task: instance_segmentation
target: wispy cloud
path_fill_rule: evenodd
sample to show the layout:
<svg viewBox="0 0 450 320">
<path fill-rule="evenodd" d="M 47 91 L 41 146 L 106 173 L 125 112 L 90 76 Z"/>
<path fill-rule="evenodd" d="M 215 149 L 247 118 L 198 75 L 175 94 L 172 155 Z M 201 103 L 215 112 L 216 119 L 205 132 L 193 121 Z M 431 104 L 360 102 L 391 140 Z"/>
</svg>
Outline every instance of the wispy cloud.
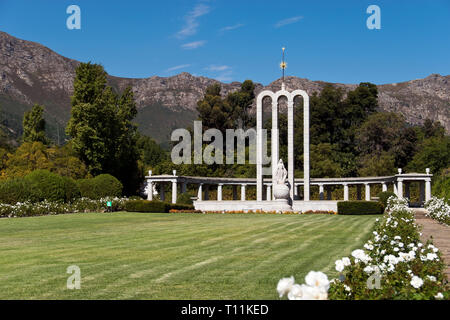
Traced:
<svg viewBox="0 0 450 320">
<path fill-rule="evenodd" d="M 204 45 L 207 42 L 204 40 L 199 40 L 201 41 L 196 41 L 188 43 L 183 44 L 180 46 L 184 49 L 195 49 L 200 47 Z"/>
<path fill-rule="evenodd" d="M 303 18 L 302 16 L 297 16 L 293 17 L 285 19 L 279 21 L 275 24 L 275 28 L 279 28 L 286 25 L 292 24 L 297 22 Z"/>
<path fill-rule="evenodd" d="M 205 69 L 212 72 L 223 71 L 231 69 L 231 67 L 226 65 L 211 65 L 205 68 Z"/>
<path fill-rule="evenodd" d="M 177 32 L 176 36 L 179 38 L 185 38 L 192 35 L 196 34 L 199 25 L 198 18 L 210 12 L 210 7 L 204 4 L 197 4 L 192 11 L 189 12 L 185 17 L 185 23 L 183 27 L 180 31 Z"/>
<path fill-rule="evenodd" d="M 244 26 L 244 24 L 239 23 L 234 25 L 224 27 L 220 29 L 220 32 L 224 32 L 229 31 L 240 28 Z"/>
<path fill-rule="evenodd" d="M 232 81 L 232 72 L 230 71 L 228 71 L 223 73 L 213 78 L 215 79 L 222 82 Z"/>
<path fill-rule="evenodd" d="M 227 65 L 210 65 L 209 67 L 203 68 L 214 75 L 211 77 L 219 81 L 225 82 L 233 80 L 232 76 L 233 74 L 232 67 Z"/>
<path fill-rule="evenodd" d="M 181 69 L 187 68 L 191 66 L 191 64 L 182 64 L 184 65 L 179 65 L 166 69 L 166 72 L 169 72 Z"/>
</svg>

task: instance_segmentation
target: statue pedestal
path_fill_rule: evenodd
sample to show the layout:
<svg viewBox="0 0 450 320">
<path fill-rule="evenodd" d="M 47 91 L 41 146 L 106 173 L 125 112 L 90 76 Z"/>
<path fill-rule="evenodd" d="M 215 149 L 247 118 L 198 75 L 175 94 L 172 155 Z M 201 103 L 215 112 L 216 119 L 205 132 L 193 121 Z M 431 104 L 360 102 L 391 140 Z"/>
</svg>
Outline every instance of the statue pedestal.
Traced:
<svg viewBox="0 0 450 320">
<path fill-rule="evenodd" d="M 273 188 L 273 192 L 275 200 L 271 202 L 271 207 L 273 211 L 292 211 L 292 208 L 290 204 L 289 206 L 289 194 L 290 196 L 289 187 L 285 184 L 275 184 Z"/>
</svg>

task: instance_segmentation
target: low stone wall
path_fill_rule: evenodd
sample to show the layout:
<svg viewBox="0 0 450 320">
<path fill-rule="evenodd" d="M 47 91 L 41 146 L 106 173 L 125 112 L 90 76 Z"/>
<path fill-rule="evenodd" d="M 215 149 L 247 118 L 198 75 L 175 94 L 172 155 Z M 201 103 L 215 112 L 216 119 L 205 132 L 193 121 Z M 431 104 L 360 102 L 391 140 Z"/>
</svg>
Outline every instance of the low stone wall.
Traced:
<svg viewBox="0 0 450 320">
<path fill-rule="evenodd" d="M 242 201 L 238 200 L 228 201 L 221 201 L 208 200 L 204 201 L 194 201 L 194 206 L 196 210 L 207 211 L 258 211 L 256 210 L 265 211 L 280 211 L 280 207 L 280 203 L 276 201 L 254 201 L 250 200 Z M 294 201 L 294 203 L 291 210 L 296 211 L 301 211 L 303 212 L 312 210 L 313 211 L 333 211 L 337 212 L 337 201 L 324 201 Z M 289 211 L 287 210 L 281 209 L 283 211 Z"/>
</svg>

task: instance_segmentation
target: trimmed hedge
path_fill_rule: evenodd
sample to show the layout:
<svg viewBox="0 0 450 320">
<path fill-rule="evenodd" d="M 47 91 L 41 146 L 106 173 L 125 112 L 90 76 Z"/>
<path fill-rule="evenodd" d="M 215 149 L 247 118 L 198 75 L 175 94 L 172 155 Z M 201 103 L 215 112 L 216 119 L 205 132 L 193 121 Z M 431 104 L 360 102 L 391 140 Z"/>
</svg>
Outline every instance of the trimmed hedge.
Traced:
<svg viewBox="0 0 450 320">
<path fill-rule="evenodd" d="M 18 202 L 24 202 L 31 199 L 30 187 L 26 181 L 22 178 L 17 178 L 13 179 L 10 179 L 0 182 L 0 203 L 14 205 Z"/>
<path fill-rule="evenodd" d="M 158 213 L 162 213 L 166 212 L 167 206 L 168 204 L 159 201 L 137 200 L 131 200 L 127 202 L 126 201 L 124 208 L 126 211 L 131 212 L 145 212 Z"/>
<path fill-rule="evenodd" d="M 74 179 L 64 176 L 62 178 L 64 183 L 65 199 L 65 203 L 70 203 L 77 199 L 81 198 L 81 193 L 79 188 Z"/>
<path fill-rule="evenodd" d="M 379 214 L 383 214 L 384 210 L 384 206 L 380 202 L 364 201 L 339 201 L 337 205 L 338 209 L 338 214 L 343 215 L 360 215 Z"/>
<path fill-rule="evenodd" d="M 192 210 L 195 208 L 191 205 L 177 204 L 173 204 L 159 201 L 139 200 L 131 200 L 126 202 L 124 207 L 125 211 L 132 212 L 139 212 L 162 213 L 167 213 L 171 210 Z"/>
<path fill-rule="evenodd" d="M 384 208 L 388 207 L 387 206 L 387 200 L 392 196 L 396 198 L 397 198 L 396 194 L 392 192 L 386 191 L 382 192 L 381 191 L 378 195 L 379 200 L 378 201 L 383 204 Z"/>
<path fill-rule="evenodd" d="M 60 176 L 47 170 L 36 170 L 25 176 L 24 181 L 30 186 L 28 186 L 30 193 L 30 200 L 35 201 L 42 201 L 46 200 L 52 202 L 61 201 L 65 201 L 65 186 L 64 179 Z"/>
<path fill-rule="evenodd" d="M 111 175 L 107 174 L 102 174 L 93 178 L 87 179 L 81 179 L 76 181 L 81 193 L 81 196 L 91 199 L 97 200 L 106 197 L 110 196 L 115 197 L 121 197 L 122 193 L 123 186 L 119 180 Z"/>
</svg>

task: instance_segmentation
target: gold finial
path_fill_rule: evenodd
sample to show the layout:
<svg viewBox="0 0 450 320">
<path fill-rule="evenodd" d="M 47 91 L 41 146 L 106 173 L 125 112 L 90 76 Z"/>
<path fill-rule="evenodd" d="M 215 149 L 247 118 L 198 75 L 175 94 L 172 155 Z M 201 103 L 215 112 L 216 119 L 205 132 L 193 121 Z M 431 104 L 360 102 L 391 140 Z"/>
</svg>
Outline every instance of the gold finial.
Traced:
<svg viewBox="0 0 450 320">
<path fill-rule="evenodd" d="M 285 61 L 285 47 L 282 47 L 282 62 L 280 63 L 280 67 L 282 70 L 282 87 L 284 87 L 285 74 L 285 70 L 287 66 L 287 63 Z"/>
</svg>

